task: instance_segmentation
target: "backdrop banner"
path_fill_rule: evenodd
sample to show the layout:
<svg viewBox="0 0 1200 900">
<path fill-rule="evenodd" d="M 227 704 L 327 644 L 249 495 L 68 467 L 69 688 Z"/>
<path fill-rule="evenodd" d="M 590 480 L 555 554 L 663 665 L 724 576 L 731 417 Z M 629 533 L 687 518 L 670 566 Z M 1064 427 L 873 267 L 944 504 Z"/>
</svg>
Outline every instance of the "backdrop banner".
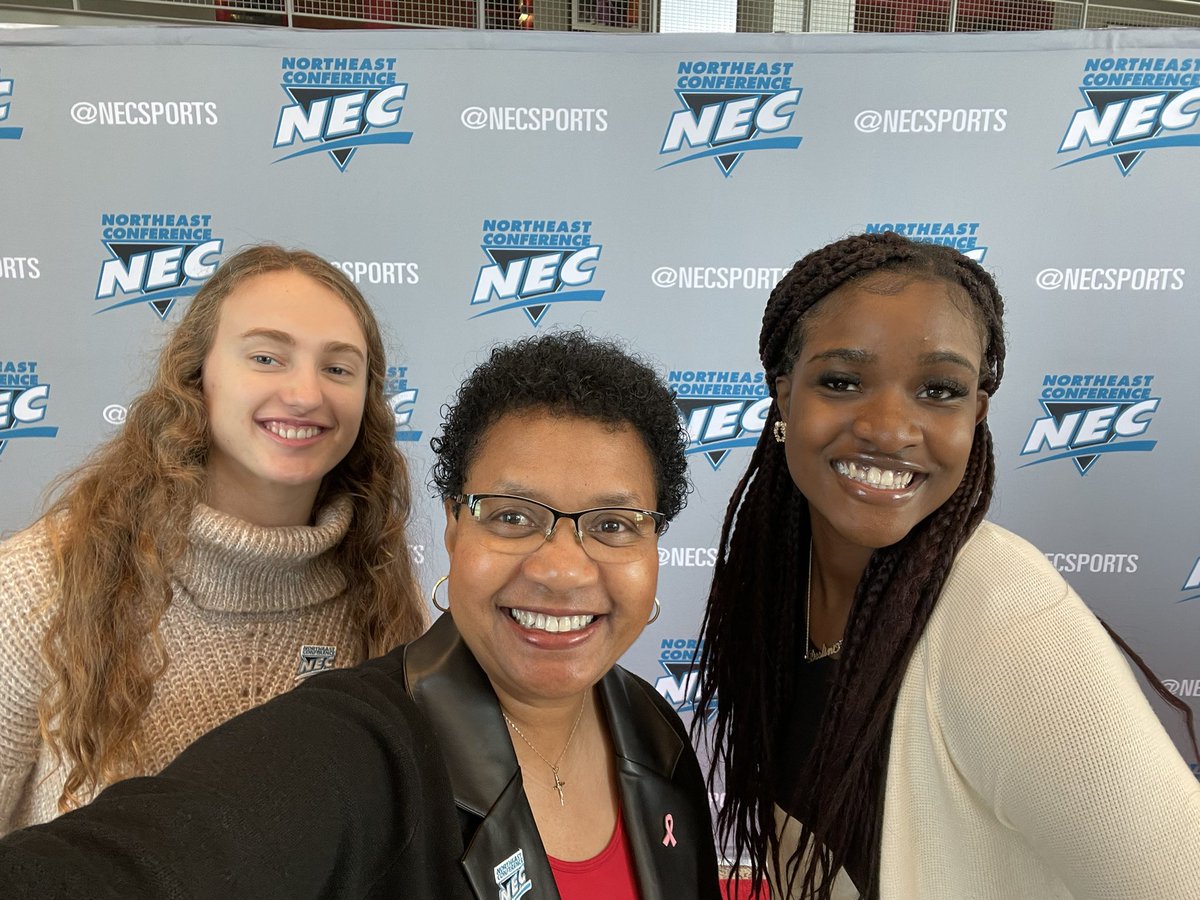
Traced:
<svg viewBox="0 0 1200 900">
<path fill-rule="evenodd" d="M 1177 29 L 935 35 L 605 35 L 159 27 L 23 29 L 0 35 L 0 489 L 0 533 L 13 533 L 38 515 L 48 485 L 121 426 L 127 405 L 146 383 L 163 337 L 219 262 L 244 245 L 267 240 L 311 249 L 336 263 L 366 294 L 388 330 L 388 391 L 419 495 L 411 548 L 426 589 L 446 570 L 442 509 L 428 485 L 429 442 L 459 381 L 498 342 L 574 325 L 630 342 L 669 378 L 691 437 L 692 502 L 660 542 L 662 612 L 623 660 L 689 715 L 698 677 L 692 661 L 726 503 L 758 437 L 770 402 L 755 350 L 762 309 L 774 282 L 805 252 L 851 232 L 889 230 L 962 249 L 994 273 L 1007 299 L 1008 371 L 989 413 L 998 457 L 998 494 L 990 517 L 1030 539 L 1182 698 L 1200 708 L 1200 510 L 1192 451 L 1200 442 L 1195 396 L 1200 380 L 1200 243 L 1191 227 L 1200 175 L 1200 31 Z M 1178 717 L 1163 717 L 1182 747 Z"/>
</svg>

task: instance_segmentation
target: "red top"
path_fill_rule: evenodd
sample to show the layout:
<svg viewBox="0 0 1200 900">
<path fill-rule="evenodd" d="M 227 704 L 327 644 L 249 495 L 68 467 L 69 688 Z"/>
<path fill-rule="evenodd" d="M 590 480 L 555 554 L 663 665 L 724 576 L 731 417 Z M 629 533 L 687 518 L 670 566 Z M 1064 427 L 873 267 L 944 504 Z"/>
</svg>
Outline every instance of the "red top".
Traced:
<svg viewBox="0 0 1200 900">
<path fill-rule="evenodd" d="M 632 857 L 623 827 L 622 818 L 618 813 L 615 829 L 608 844 L 599 854 L 590 859 L 579 861 L 565 861 L 547 857 L 562 900 L 595 900 L 600 897 L 609 900 L 639 900 L 640 896 Z"/>
</svg>

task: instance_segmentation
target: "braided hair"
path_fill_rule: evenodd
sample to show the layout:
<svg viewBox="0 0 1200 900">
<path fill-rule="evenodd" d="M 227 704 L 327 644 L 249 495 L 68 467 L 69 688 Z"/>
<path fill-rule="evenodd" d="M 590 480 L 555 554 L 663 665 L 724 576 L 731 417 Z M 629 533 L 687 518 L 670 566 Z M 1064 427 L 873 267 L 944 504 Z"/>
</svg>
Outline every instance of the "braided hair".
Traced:
<svg viewBox="0 0 1200 900">
<path fill-rule="evenodd" d="M 726 797 L 717 819 L 718 834 L 737 860 L 748 860 L 753 888 L 760 888 L 770 859 L 776 879 L 800 884 L 801 895 L 827 899 L 849 848 L 865 848 L 869 861 L 865 896 L 876 896 L 883 795 L 892 716 L 904 669 L 925 627 L 957 553 L 986 514 L 992 495 L 995 471 L 991 435 L 985 418 L 977 424 L 965 474 L 952 496 L 897 544 L 875 550 L 862 574 L 846 627 L 841 659 L 811 754 L 800 773 L 814 813 L 801 827 L 800 842 L 780 878 L 773 808 L 778 765 L 795 763 L 776 759 L 775 730 L 792 700 L 798 662 L 798 628 L 802 628 L 808 561 L 797 549 L 811 543 L 808 502 L 792 483 L 782 446 L 770 436 L 780 413 L 773 403 L 747 471 L 735 489 L 724 520 L 712 587 L 704 620 L 698 709 L 713 710 L 710 786 L 722 777 Z M 826 296 L 850 283 L 882 273 L 944 282 L 965 292 L 985 342 L 979 389 L 992 395 L 1002 378 L 1005 354 L 1002 299 L 991 276 L 976 262 L 948 247 L 913 242 L 893 233 L 874 233 L 841 239 L 800 259 L 772 291 L 762 321 L 760 356 L 773 397 L 777 378 L 790 373 L 804 339 L 805 318 Z M 698 731 L 705 718 L 698 714 L 692 726 Z"/>
</svg>

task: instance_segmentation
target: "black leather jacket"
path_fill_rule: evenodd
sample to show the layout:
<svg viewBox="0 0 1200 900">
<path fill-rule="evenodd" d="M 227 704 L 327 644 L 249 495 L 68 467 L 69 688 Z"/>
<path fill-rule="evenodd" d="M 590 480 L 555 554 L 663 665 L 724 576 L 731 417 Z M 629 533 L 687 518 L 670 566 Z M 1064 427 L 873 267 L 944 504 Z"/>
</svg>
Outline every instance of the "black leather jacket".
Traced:
<svg viewBox="0 0 1200 900">
<path fill-rule="evenodd" d="M 462 829 L 464 851 L 462 865 L 475 897 L 491 899 L 499 892 L 496 868 L 522 850 L 525 876 L 533 887 L 528 898 L 560 898 L 523 787 L 521 774 L 499 706 L 486 676 L 462 641 L 449 613 L 443 615 L 428 633 L 407 647 L 404 657 L 406 687 L 435 731 L 449 775 Z M 716 864 L 707 795 L 697 761 L 677 715 L 650 685 L 617 665 L 600 681 L 599 690 L 617 759 L 621 809 L 636 869 L 642 900 L 672 900 L 719 897 Z"/>
<path fill-rule="evenodd" d="M 158 776 L 119 781 L 83 809 L 0 839 L 0 895 L 3 899 L 72 900 L 78 898 L 224 900 L 395 900 L 493 900 L 498 897 L 559 898 L 494 693 L 447 614 L 416 642 L 354 668 L 316 675 L 296 689 L 238 717 L 200 738 Z M 599 686 L 618 762 L 622 810 L 644 900 L 716 900 L 719 895 L 708 805 L 700 771 L 677 716 L 649 685 L 617 667 Z"/>
</svg>

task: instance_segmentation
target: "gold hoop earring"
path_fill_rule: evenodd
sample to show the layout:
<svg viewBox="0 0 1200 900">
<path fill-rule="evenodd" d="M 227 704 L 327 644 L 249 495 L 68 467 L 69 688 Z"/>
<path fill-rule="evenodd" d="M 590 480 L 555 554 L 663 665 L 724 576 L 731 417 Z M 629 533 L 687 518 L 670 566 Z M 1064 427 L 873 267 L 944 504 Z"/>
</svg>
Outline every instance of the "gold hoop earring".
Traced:
<svg viewBox="0 0 1200 900">
<path fill-rule="evenodd" d="M 440 611 L 445 612 L 449 610 L 449 605 L 448 592 L 447 597 L 446 606 L 439 605 L 436 598 L 438 588 L 449 579 L 449 575 L 447 574 L 438 579 L 433 588 L 430 595 L 430 599 L 433 606 Z"/>
<path fill-rule="evenodd" d="M 654 602 L 654 611 L 652 616 L 647 620 L 647 625 L 654 623 L 658 619 L 661 612 L 661 602 L 655 595 Z"/>
<path fill-rule="evenodd" d="M 777 420 L 774 425 L 773 431 L 775 441 L 781 444 L 786 442 L 787 423 L 784 420 Z"/>
</svg>

